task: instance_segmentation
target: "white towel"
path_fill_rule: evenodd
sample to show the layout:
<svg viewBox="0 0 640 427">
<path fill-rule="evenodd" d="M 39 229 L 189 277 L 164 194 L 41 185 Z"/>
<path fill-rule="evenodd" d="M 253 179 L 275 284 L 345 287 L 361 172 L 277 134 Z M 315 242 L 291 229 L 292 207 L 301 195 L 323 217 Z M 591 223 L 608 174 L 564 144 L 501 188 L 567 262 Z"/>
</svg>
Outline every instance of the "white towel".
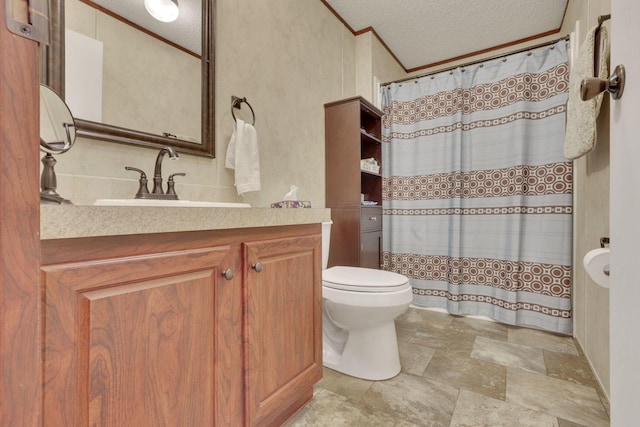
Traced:
<svg viewBox="0 0 640 427">
<path fill-rule="evenodd" d="M 589 152 L 596 146 L 596 120 L 599 114 L 602 100 L 604 94 L 600 94 L 590 100 L 582 101 L 580 94 L 580 86 L 583 79 L 593 77 L 594 59 L 594 40 L 597 26 L 589 31 L 579 50 L 578 56 L 573 67 L 570 71 L 569 82 L 569 98 L 567 104 L 567 118 L 564 148 L 564 155 L 569 159 L 575 159 Z M 600 32 L 601 46 L 597 47 L 600 51 L 599 78 L 607 78 L 608 74 L 607 64 L 609 53 L 608 33 L 605 27 L 601 27 Z"/>
<path fill-rule="evenodd" d="M 237 119 L 236 124 L 227 148 L 226 159 L 225 164 L 226 168 L 235 169 L 235 184 L 238 195 L 253 191 L 259 191 L 261 188 L 260 175 L 259 152 L 256 130 L 252 125 L 244 122 L 243 120 Z"/>
</svg>

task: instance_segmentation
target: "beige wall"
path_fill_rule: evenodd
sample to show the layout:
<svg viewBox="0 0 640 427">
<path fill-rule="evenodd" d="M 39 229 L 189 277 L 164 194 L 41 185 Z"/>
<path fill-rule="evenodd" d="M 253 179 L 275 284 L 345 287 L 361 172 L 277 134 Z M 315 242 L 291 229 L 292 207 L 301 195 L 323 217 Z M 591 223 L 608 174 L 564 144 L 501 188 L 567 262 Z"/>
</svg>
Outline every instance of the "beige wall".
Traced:
<svg viewBox="0 0 640 427">
<path fill-rule="evenodd" d="M 574 234 L 574 335 L 585 353 L 603 389 L 608 397 L 610 388 L 609 327 L 609 290 L 599 286 L 588 277 L 582 266 L 582 260 L 589 250 L 599 247 L 599 237 L 609 236 L 609 96 L 605 94 L 597 125 L 597 143 L 594 151 L 574 161 Z M 569 32 L 573 31 L 576 21 L 579 21 L 580 36 L 583 40 L 589 29 L 596 25 L 598 16 L 610 13 L 610 0 L 571 0 L 566 16 L 563 30 Z M 604 25 L 609 29 L 611 20 Z"/>
<path fill-rule="evenodd" d="M 247 0 L 217 0 L 216 79 L 216 160 L 183 154 L 177 162 L 164 162 L 164 175 L 180 171 L 188 174 L 175 186 L 182 199 L 224 201 L 244 200 L 255 206 L 266 206 L 281 199 L 291 184 L 297 184 L 299 200 L 311 200 L 313 207 L 324 207 L 324 103 L 355 95 L 355 38 L 323 4 L 316 0 L 282 0 L 271 2 L 258 2 Z M 157 150 L 141 148 L 89 140 L 78 140 L 74 149 L 57 158 L 58 189 L 61 194 L 78 204 L 91 204 L 97 198 L 131 198 L 138 188 L 135 175 L 123 169 L 127 165 L 141 168 L 151 175 Z M 246 97 L 256 113 L 256 128 L 259 141 L 262 178 L 262 190 L 240 199 L 236 197 L 232 173 L 224 167 L 224 157 L 233 126 L 230 105 L 232 95 Z"/>
<path fill-rule="evenodd" d="M 366 32 L 356 37 L 355 42 L 355 65 L 356 87 L 356 94 L 357 94 L 371 101 L 372 100 L 373 88 L 372 69 L 373 65 L 372 54 L 373 54 L 372 45 L 375 39 L 371 32 Z"/>
<path fill-rule="evenodd" d="M 380 41 L 377 37 L 373 37 L 372 48 L 372 73 L 373 77 L 377 77 L 381 83 L 392 81 L 403 78 L 407 75 L 403 68 L 389 52 L 385 46 Z"/>
<path fill-rule="evenodd" d="M 377 93 L 378 88 L 376 84 L 384 83 L 404 78 L 407 75 L 403 68 L 389 52 L 387 49 L 371 31 L 356 36 L 356 93 L 377 105 L 378 98 Z"/>
</svg>

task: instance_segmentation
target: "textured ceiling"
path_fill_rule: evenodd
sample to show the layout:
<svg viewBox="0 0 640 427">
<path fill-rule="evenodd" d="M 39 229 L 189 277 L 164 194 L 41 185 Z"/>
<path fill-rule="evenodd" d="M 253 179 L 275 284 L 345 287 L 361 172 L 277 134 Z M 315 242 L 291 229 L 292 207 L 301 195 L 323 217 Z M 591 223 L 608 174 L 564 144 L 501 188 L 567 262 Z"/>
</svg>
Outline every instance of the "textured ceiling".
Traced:
<svg viewBox="0 0 640 427">
<path fill-rule="evenodd" d="M 545 33 L 560 29 L 568 0 L 363 0 L 324 0 L 356 33 L 371 26 L 404 67 L 409 70 Z"/>
<path fill-rule="evenodd" d="M 179 8 L 179 16 L 176 21 L 169 23 L 160 22 L 153 18 L 145 9 L 143 0 L 134 1 L 128 0 L 93 0 L 94 3 L 138 25 L 199 55 L 201 51 L 201 32 L 202 24 L 201 20 L 202 10 L 202 0 L 178 0 Z"/>
</svg>

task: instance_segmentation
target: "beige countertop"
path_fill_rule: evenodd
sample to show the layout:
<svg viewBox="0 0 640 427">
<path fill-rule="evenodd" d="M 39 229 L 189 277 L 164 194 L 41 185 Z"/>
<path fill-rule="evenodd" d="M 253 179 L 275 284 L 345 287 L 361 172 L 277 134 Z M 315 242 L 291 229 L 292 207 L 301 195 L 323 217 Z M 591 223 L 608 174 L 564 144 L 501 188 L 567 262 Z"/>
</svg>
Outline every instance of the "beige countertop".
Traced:
<svg viewBox="0 0 640 427">
<path fill-rule="evenodd" d="M 251 208 L 171 207 L 150 207 L 41 205 L 40 232 L 40 239 L 55 239 L 119 235 L 172 232 L 274 226 L 320 223 L 331 219 L 330 209 L 301 208 L 297 209 Z"/>
</svg>

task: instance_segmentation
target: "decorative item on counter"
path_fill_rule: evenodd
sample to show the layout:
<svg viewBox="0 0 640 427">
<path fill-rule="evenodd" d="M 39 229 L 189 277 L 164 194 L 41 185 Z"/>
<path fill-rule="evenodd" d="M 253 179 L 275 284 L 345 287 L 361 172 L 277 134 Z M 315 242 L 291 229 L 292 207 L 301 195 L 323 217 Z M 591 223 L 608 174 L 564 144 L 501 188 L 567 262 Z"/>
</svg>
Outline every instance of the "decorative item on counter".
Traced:
<svg viewBox="0 0 640 427">
<path fill-rule="evenodd" d="M 378 163 L 375 159 L 376 158 L 369 158 L 365 159 L 361 159 L 361 163 L 360 166 L 361 170 L 375 173 L 379 173 L 380 169 L 380 167 Z"/>
<path fill-rule="evenodd" d="M 295 185 L 291 185 L 290 190 L 283 196 L 283 200 L 272 204 L 271 205 L 272 208 L 311 208 L 311 204 L 310 201 L 301 201 L 297 200 L 297 191 L 298 187 Z"/>
</svg>

